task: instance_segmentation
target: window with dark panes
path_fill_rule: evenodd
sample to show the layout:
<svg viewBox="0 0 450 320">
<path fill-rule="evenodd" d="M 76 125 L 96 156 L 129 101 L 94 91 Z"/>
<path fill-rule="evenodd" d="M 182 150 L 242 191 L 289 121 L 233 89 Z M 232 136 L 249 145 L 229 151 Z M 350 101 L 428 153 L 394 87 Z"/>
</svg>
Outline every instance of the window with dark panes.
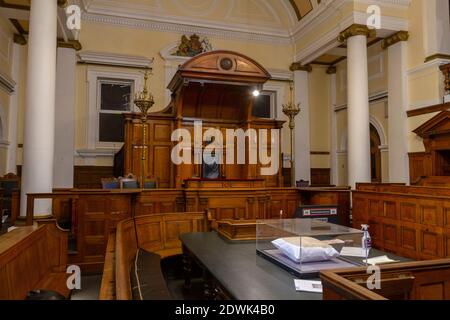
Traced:
<svg viewBox="0 0 450 320">
<path fill-rule="evenodd" d="M 259 96 L 254 98 L 253 111 L 252 113 L 254 117 L 258 118 L 271 119 L 275 118 L 276 115 L 274 114 L 275 96 L 276 93 L 271 91 L 263 91 Z"/>
<path fill-rule="evenodd" d="M 100 103 L 99 108 L 99 142 L 124 142 L 124 126 L 122 113 L 130 111 L 133 93 L 134 82 L 127 80 L 121 80 L 99 79 L 99 99 Z"/>
</svg>

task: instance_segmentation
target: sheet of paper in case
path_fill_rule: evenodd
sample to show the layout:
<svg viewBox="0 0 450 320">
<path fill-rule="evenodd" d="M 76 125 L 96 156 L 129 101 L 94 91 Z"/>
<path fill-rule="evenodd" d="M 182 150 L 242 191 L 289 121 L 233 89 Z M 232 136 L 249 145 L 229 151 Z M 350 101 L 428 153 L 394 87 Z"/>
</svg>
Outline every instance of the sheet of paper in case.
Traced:
<svg viewBox="0 0 450 320">
<path fill-rule="evenodd" d="M 376 265 L 392 263 L 398 262 L 400 261 L 393 260 L 391 259 L 387 256 L 379 256 L 381 257 L 377 257 L 371 258 L 367 260 L 367 264 L 372 265 Z"/>
<path fill-rule="evenodd" d="M 340 253 L 341 256 L 356 257 L 366 258 L 366 249 L 359 247 L 343 247 Z"/>
<path fill-rule="evenodd" d="M 296 291 L 306 292 L 317 293 L 322 293 L 323 289 L 321 281 L 300 280 L 299 280 L 295 279 L 297 280 L 294 280 L 296 289 Z"/>
</svg>

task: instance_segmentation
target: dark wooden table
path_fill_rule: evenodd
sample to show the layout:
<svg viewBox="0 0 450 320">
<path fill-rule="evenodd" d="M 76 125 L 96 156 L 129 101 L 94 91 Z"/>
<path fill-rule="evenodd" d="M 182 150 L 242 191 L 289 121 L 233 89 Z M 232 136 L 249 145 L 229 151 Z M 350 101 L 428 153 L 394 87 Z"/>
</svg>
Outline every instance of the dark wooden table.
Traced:
<svg viewBox="0 0 450 320">
<path fill-rule="evenodd" d="M 189 289 L 191 265 L 194 260 L 203 270 L 206 283 L 205 294 L 212 299 L 262 300 L 322 300 L 322 294 L 301 292 L 296 292 L 294 282 L 295 276 L 264 258 L 257 255 L 255 242 L 232 243 L 222 238 L 215 232 L 208 233 L 197 233 L 183 234 L 179 237 L 182 242 L 186 276 L 186 287 Z M 378 256 L 387 254 L 373 249 L 372 255 Z M 388 254 L 393 259 L 407 261 L 402 258 Z"/>
</svg>

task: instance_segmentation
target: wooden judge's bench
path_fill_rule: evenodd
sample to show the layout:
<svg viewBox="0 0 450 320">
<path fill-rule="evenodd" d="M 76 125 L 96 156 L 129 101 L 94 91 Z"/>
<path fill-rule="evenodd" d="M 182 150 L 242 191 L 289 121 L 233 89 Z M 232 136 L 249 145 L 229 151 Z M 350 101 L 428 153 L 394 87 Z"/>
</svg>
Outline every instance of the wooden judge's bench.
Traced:
<svg viewBox="0 0 450 320">
<path fill-rule="evenodd" d="M 123 153 L 124 174 L 132 173 L 138 177 L 142 177 L 142 169 L 145 177 L 158 179 L 160 188 L 180 188 L 187 180 L 198 179 L 236 181 L 241 179 L 245 185 L 250 180 L 263 180 L 265 187 L 283 187 L 282 169 L 278 170 L 272 175 L 261 175 L 261 169 L 268 166 L 262 164 L 259 157 L 254 161 L 250 161 L 264 143 L 267 147 L 270 155 L 281 165 L 282 161 L 281 149 L 271 151 L 271 144 L 276 143 L 281 146 L 281 134 L 275 135 L 274 130 L 281 130 L 284 121 L 254 117 L 253 106 L 255 98 L 252 93 L 256 89 L 261 90 L 264 83 L 270 79 L 270 74 L 255 61 L 238 53 L 227 51 L 214 51 L 196 56 L 180 67 L 168 87 L 172 93 L 172 101 L 163 111 L 149 114 L 144 131 L 140 114 L 125 114 L 125 141 Z M 223 162 L 214 167 L 206 165 L 202 159 L 204 151 L 213 140 L 206 138 L 205 133 L 214 129 L 222 134 L 222 141 L 217 141 L 216 152 L 221 153 Z M 245 161 L 238 161 L 238 140 L 227 140 L 227 130 L 239 131 L 247 133 L 251 130 L 254 134 L 247 137 L 240 151 L 245 151 Z M 183 158 L 187 156 L 189 160 L 177 166 L 172 160 L 172 152 L 181 140 Z M 190 142 L 172 136 L 176 129 L 183 129 L 189 134 Z M 201 123 L 201 128 L 196 130 L 194 125 Z M 145 160 L 142 164 L 142 152 L 145 152 Z M 233 153 L 232 162 L 226 159 Z"/>
</svg>

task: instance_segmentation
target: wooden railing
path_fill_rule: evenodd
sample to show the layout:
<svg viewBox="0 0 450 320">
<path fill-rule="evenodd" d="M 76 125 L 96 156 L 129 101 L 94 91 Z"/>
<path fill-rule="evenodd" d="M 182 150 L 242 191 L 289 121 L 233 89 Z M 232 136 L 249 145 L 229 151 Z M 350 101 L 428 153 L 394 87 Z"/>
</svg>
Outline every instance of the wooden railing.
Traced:
<svg viewBox="0 0 450 320">
<path fill-rule="evenodd" d="M 380 285 L 373 290 L 369 290 L 367 286 L 367 281 L 371 274 L 368 275 L 366 267 L 321 272 L 321 278 L 323 286 L 323 296 L 324 300 L 432 300 L 450 300 L 450 288 L 448 284 L 450 281 L 450 260 L 445 260 L 424 261 L 416 262 L 410 262 L 381 266 L 380 283 L 374 283 L 371 279 L 368 283 Z"/>
<path fill-rule="evenodd" d="M 362 224 L 369 224 L 374 247 L 381 250 L 390 252 L 413 259 L 437 259 L 450 257 L 450 188 L 441 188 L 392 185 L 358 185 L 357 189 L 352 193 L 353 201 L 353 223 L 355 228 L 360 228 Z"/>
<path fill-rule="evenodd" d="M 25 299 L 27 295 L 31 290 L 41 289 L 55 291 L 68 298 L 70 293 L 66 283 L 68 274 L 66 274 L 67 260 L 67 233 L 59 228 L 54 220 L 49 220 L 45 221 L 41 221 L 39 226 L 36 225 L 17 229 L 0 237 L 0 300 L 20 300 Z"/>
<path fill-rule="evenodd" d="M 184 233 L 199 232 L 206 231 L 206 213 L 184 213 L 162 214 L 135 217 L 135 219 L 127 219 L 118 223 L 116 233 L 110 235 L 103 273 L 102 284 L 100 292 L 100 300 L 107 300 L 116 299 L 121 300 L 128 300 L 132 299 L 130 280 L 130 272 L 132 264 L 138 248 L 158 254 L 163 258 L 181 254 L 181 243 L 178 238 L 180 234 Z"/>
<path fill-rule="evenodd" d="M 81 266 L 83 272 L 102 272 L 109 233 L 115 231 L 118 222 L 135 216 L 156 215 L 165 213 L 200 212 L 208 211 L 214 220 L 249 220 L 279 218 L 281 210 L 286 218 L 292 218 L 300 204 L 311 205 L 338 205 L 339 209 L 340 224 L 349 225 L 350 190 L 343 188 L 227 188 L 201 188 L 199 189 L 172 189 L 140 190 L 56 190 L 52 193 L 44 194 L 28 194 L 26 224 L 31 225 L 38 217 L 34 217 L 34 202 L 38 199 L 50 199 L 53 203 L 52 217 L 59 221 L 61 225 L 71 230 L 69 237 L 71 251 L 69 255 L 69 262 Z"/>
</svg>

